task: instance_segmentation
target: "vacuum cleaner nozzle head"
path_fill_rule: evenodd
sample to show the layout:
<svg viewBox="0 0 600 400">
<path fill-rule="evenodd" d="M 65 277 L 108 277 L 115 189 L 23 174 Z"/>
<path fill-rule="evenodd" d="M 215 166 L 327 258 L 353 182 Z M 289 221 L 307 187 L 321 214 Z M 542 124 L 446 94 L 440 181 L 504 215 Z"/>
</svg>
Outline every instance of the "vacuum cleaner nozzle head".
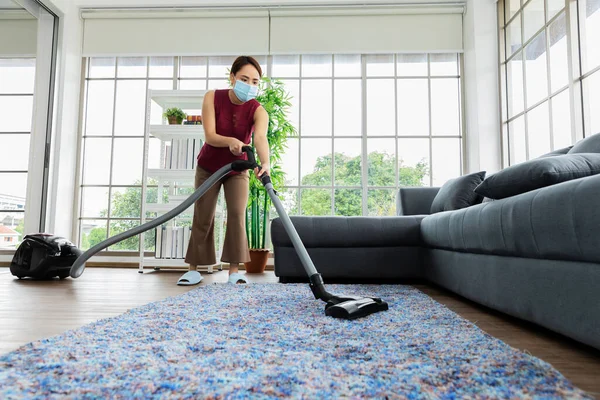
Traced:
<svg viewBox="0 0 600 400">
<path fill-rule="evenodd" d="M 351 320 L 363 317 L 382 311 L 388 310 L 388 304 L 380 298 L 372 297 L 365 297 L 335 296 L 327 302 L 325 309 L 325 314 L 334 318 L 338 318 Z"/>
</svg>

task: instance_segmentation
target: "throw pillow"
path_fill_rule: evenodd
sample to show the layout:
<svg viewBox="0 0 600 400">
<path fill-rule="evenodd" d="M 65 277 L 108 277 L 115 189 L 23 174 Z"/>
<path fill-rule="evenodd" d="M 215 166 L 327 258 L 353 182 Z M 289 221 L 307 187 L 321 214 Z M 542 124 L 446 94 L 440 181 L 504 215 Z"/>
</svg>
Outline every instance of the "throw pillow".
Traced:
<svg viewBox="0 0 600 400">
<path fill-rule="evenodd" d="M 600 153 L 600 133 L 597 133 L 582 140 L 576 143 L 570 151 L 569 149 L 569 154 L 584 153 Z"/>
<path fill-rule="evenodd" d="M 549 157 L 566 154 L 573 148 L 573 146 L 569 146 L 564 148 L 558 149 L 553 151 L 542 155 L 537 158 L 540 158 Z"/>
<path fill-rule="evenodd" d="M 468 207 L 480 203 L 483 197 L 473 191 L 482 182 L 485 177 L 486 171 L 481 171 L 449 180 L 440 189 L 433 200 L 430 212 L 432 213 L 455 210 Z"/>
<path fill-rule="evenodd" d="M 580 154 L 568 154 L 534 159 L 508 167 L 490 176 L 481 183 L 474 191 L 480 195 L 494 199 L 500 199 L 516 195 L 562 182 L 600 173 L 600 154 L 590 153 L 582 153 Z"/>
</svg>

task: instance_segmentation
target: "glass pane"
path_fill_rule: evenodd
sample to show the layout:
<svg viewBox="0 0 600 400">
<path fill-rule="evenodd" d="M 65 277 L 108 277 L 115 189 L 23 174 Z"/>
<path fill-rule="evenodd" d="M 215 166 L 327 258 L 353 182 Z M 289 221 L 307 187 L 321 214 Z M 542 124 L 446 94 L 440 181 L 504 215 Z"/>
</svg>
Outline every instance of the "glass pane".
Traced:
<svg viewBox="0 0 600 400">
<path fill-rule="evenodd" d="M 394 62 L 393 55 L 366 55 L 366 72 L 368 77 L 388 76 L 390 77 L 395 75 L 394 67 Z"/>
<path fill-rule="evenodd" d="M 205 80 L 189 80 L 185 79 L 187 80 L 179 80 L 179 89 L 184 90 L 206 90 L 207 85 L 207 81 Z"/>
<path fill-rule="evenodd" d="M 362 189 L 334 189 L 334 215 L 341 216 L 362 216 Z"/>
<path fill-rule="evenodd" d="M 396 216 L 396 189 L 369 189 L 367 193 L 368 199 L 368 216 Z"/>
<path fill-rule="evenodd" d="M 80 235 L 79 248 L 82 250 L 87 250 L 92 247 L 107 239 L 107 220 L 80 220 Z"/>
<path fill-rule="evenodd" d="M 524 109 L 523 70 L 522 53 L 518 53 L 508 64 L 507 73 L 508 71 L 508 107 L 509 117 L 511 117 L 522 112 Z"/>
<path fill-rule="evenodd" d="M 15 250 L 20 244 L 23 237 L 24 223 L 24 212 L 0 212 L 0 226 L 4 227 L 2 238 L 0 238 L 0 250 Z M 2 209 L 1 205 L 0 209 Z"/>
<path fill-rule="evenodd" d="M 272 76 L 275 77 L 299 77 L 300 69 L 300 57 L 296 55 L 273 55 Z"/>
<path fill-rule="evenodd" d="M 149 76 L 156 78 L 162 77 L 163 78 L 173 77 L 174 73 L 174 57 L 150 57 L 150 63 Z"/>
<path fill-rule="evenodd" d="M 553 145 L 553 149 L 560 149 L 569 146 L 573 143 L 570 110 L 569 91 L 567 89 L 552 99 L 552 113 Z"/>
<path fill-rule="evenodd" d="M 301 135 L 306 136 L 324 135 L 329 137 L 332 133 L 332 89 L 331 80 L 302 80 L 301 92 Z"/>
<path fill-rule="evenodd" d="M 315 216 L 331 215 L 331 189 L 301 189 L 301 205 L 302 215 Z"/>
<path fill-rule="evenodd" d="M 506 30 L 506 52 L 508 56 L 512 55 L 515 52 L 520 49 L 522 45 L 521 34 L 521 13 L 512 21 L 511 21 Z"/>
<path fill-rule="evenodd" d="M 514 165 L 523 162 L 527 160 L 526 151 L 525 124 L 524 116 L 521 116 L 509 123 L 509 138 L 510 160 L 510 165 Z"/>
<path fill-rule="evenodd" d="M 334 80 L 334 134 L 348 136 L 360 136 L 362 131 L 362 106 L 361 102 L 362 96 L 362 88 L 360 79 Z"/>
<path fill-rule="evenodd" d="M 113 168 L 112 185 L 141 185 L 143 150 L 143 139 L 123 138 L 115 138 L 114 142 Z"/>
<path fill-rule="evenodd" d="M 115 78 L 115 69 L 116 57 L 90 57 L 89 72 L 89 78 Z"/>
<path fill-rule="evenodd" d="M 209 76 L 212 77 L 224 79 L 229 79 L 229 75 L 231 67 L 236 58 L 237 57 L 231 57 L 219 56 L 217 57 L 209 57 L 208 63 L 209 67 Z"/>
<path fill-rule="evenodd" d="M 398 156 L 399 186 L 403 187 L 424 186 L 430 186 L 430 166 L 429 139 L 398 139 Z"/>
<path fill-rule="evenodd" d="M 33 115 L 33 95 L 28 95 L 26 96 L 0 96 L 0 132 L 30 132 Z"/>
<path fill-rule="evenodd" d="M 113 110 L 114 102 L 114 95 L 115 81 L 89 81 L 88 85 L 86 105 L 85 135 L 97 135 L 108 136 L 112 135 Z"/>
<path fill-rule="evenodd" d="M 145 114 L 146 90 L 146 81 L 117 81 L 117 91 L 115 113 L 115 124 L 114 129 L 115 135 L 140 136 L 144 136 Z"/>
<path fill-rule="evenodd" d="M 299 126 L 300 94 L 300 80 L 282 80 L 285 88 L 285 91 L 289 94 L 291 106 L 288 108 L 288 112 L 287 117 L 294 127 L 298 130 Z"/>
<path fill-rule="evenodd" d="M 185 56 L 181 57 L 180 64 L 180 69 L 179 76 L 185 78 L 206 78 L 207 74 L 207 57 L 191 56 Z"/>
<path fill-rule="evenodd" d="M 432 139 L 432 183 L 434 187 L 440 187 L 448 180 L 461 176 L 461 139 L 445 139 Z"/>
<path fill-rule="evenodd" d="M 2 149 L 2 157 L 0 157 L 0 170 L 9 171 L 24 171 L 28 169 L 30 141 L 30 134 L 20 134 L 16 135 L 10 134 L 0 134 L 0 149 Z M 3 189 L 4 188 L 0 188 L 0 194 Z"/>
<path fill-rule="evenodd" d="M 114 186 L 111 190 L 111 203 L 110 218 L 131 218 L 140 217 L 141 201 L 141 187 L 134 187 L 124 188 L 120 187 L 116 188 Z"/>
<path fill-rule="evenodd" d="M 214 80 L 216 79 L 212 79 L 208 81 L 207 89 L 210 90 L 223 89 L 227 89 L 231 88 L 229 80 L 222 79 Z"/>
<path fill-rule="evenodd" d="M 548 102 L 546 102 L 530 111 L 526 114 L 527 118 L 529 155 L 529 159 L 537 158 L 541 155 L 551 151 L 549 118 L 549 111 Z"/>
<path fill-rule="evenodd" d="M 546 57 L 546 34 L 542 31 L 526 48 L 526 83 L 527 107 L 530 107 L 545 98 L 548 94 L 547 70 Z"/>
<path fill-rule="evenodd" d="M 82 190 L 82 217 L 87 217 L 106 218 L 108 215 L 108 197 L 109 187 L 84 187 Z"/>
<path fill-rule="evenodd" d="M 387 136 L 392 136 L 396 134 L 395 123 L 394 79 L 369 79 L 367 82 L 367 135 L 378 136 L 378 135 Z"/>
<path fill-rule="evenodd" d="M 584 110 L 589 110 L 590 120 L 590 127 L 586 134 L 589 135 L 600 132 L 600 112 L 597 111 L 600 110 L 600 72 L 595 72 L 594 74 L 584 80 L 585 90 L 587 94 L 587 106 Z"/>
<path fill-rule="evenodd" d="M 396 167 L 396 140 L 391 138 L 389 139 L 367 139 L 367 158 L 368 186 L 390 186 L 395 187 L 396 175 L 395 171 Z"/>
<path fill-rule="evenodd" d="M 142 78 L 146 77 L 147 71 L 147 57 L 124 57 L 126 58 L 119 57 L 117 60 L 117 76 L 120 78 Z"/>
<path fill-rule="evenodd" d="M 524 8 L 524 33 L 523 42 L 527 42 L 531 37 L 543 27 L 545 23 L 544 12 L 544 0 L 530 0 Z"/>
<path fill-rule="evenodd" d="M 460 133 L 459 79 L 456 78 L 452 79 L 439 79 L 431 80 L 431 113 L 432 135 L 454 135 L 458 136 Z"/>
<path fill-rule="evenodd" d="M 279 197 L 284 209 L 289 216 L 298 215 L 298 200 L 297 193 L 298 189 L 292 188 L 286 188 L 277 191 Z M 273 204 L 271 206 L 270 212 L 269 216 L 271 220 L 279 216 Z"/>
<path fill-rule="evenodd" d="M 361 77 L 361 55 L 334 55 L 334 76 L 339 77 Z"/>
<path fill-rule="evenodd" d="M 334 170 L 334 184 L 338 186 L 361 186 L 362 181 L 361 176 L 362 166 L 361 157 L 362 139 L 334 139 L 334 146 L 335 161 Z"/>
<path fill-rule="evenodd" d="M 427 54 L 397 54 L 397 70 L 396 72 L 398 77 L 405 76 L 427 76 L 428 72 L 427 61 Z"/>
<path fill-rule="evenodd" d="M 90 185 L 102 185 L 109 184 L 109 179 L 111 156 L 111 147 L 112 139 L 108 138 L 84 138 L 84 145 L 83 172 L 83 184 Z"/>
<path fill-rule="evenodd" d="M 0 187 L 2 191 L 2 195 L 14 196 L 18 197 L 22 199 L 23 203 L 25 202 L 27 183 L 27 173 L 0 173 Z"/>
<path fill-rule="evenodd" d="M 568 84 L 568 76 L 567 37 L 566 33 L 567 31 L 565 13 L 563 13 L 549 26 L 550 44 L 550 60 L 551 86 L 552 92 L 556 91 Z"/>
<path fill-rule="evenodd" d="M 22 59 L 0 59 L 0 93 L 25 94 L 34 94 L 35 76 L 35 68 L 36 62 L 34 58 Z"/>
<path fill-rule="evenodd" d="M 297 186 L 299 178 L 299 139 L 295 138 L 288 138 L 285 143 L 285 147 L 282 152 L 280 165 L 285 177 L 284 184 L 287 186 Z"/>
<path fill-rule="evenodd" d="M 119 220 L 115 221 L 110 221 L 110 237 L 114 236 L 139 226 L 139 220 Z M 139 250 L 139 234 L 117 243 L 107 249 L 110 251 L 135 251 Z M 149 230 L 145 235 L 146 241 L 148 241 L 149 237 L 154 230 Z"/>
<path fill-rule="evenodd" d="M 507 21 L 515 15 L 519 10 L 521 6 L 521 0 L 505 0 L 505 12 Z"/>
<path fill-rule="evenodd" d="M 320 139 L 301 139 L 301 185 L 312 186 L 332 185 L 332 166 L 331 161 L 332 143 L 332 139 L 318 138 Z"/>
<path fill-rule="evenodd" d="M 413 80 L 403 79 L 398 79 L 397 84 L 398 110 L 398 135 L 429 135 L 429 112 L 428 89 L 428 81 L 425 79 L 417 79 Z"/>
<path fill-rule="evenodd" d="M 547 0 L 547 20 L 549 21 L 560 11 L 565 8 L 565 0 Z"/>
<path fill-rule="evenodd" d="M 332 55 L 302 55 L 302 77 L 332 77 Z"/>
<path fill-rule="evenodd" d="M 458 58 L 456 54 L 432 54 L 430 60 L 431 64 L 430 69 L 430 74 L 433 76 L 458 76 Z"/>
<path fill-rule="evenodd" d="M 585 73 L 600 65 L 600 46 L 597 44 L 600 43 L 600 0 L 585 0 L 584 2 L 586 13 L 580 19 L 582 27 L 581 31 L 582 41 L 582 48 L 584 55 L 583 69 Z"/>
</svg>

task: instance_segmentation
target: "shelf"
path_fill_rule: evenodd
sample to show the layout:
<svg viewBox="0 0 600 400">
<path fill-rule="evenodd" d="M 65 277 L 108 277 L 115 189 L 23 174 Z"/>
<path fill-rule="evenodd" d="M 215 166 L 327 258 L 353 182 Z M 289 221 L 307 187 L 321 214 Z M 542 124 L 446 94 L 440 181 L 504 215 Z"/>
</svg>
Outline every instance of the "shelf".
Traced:
<svg viewBox="0 0 600 400">
<path fill-rule="evenodd" d="M 193 183 L 195 176 L 195 170 L 181 169 L 147 169 L 147 176 L 150 178 L 156 178 L 157 180 L 168 181 L 180 181 L 184 180 L 187 181 L 191 180 Z"/>
<path fill-rule="evenodd" d="M 205 137 L 204 130 L 202 125 L 151 125 L 149 130 L 151 135 L 161 140 L 166 141 L 173 139 L 199 139 L 205 142 Z"/>
<path fill-rule="evenodd" d="M 174 107 L 178 107 L 184 109 L 202 109 L 203 98 L 206 91 L 202 90 L 149 90 L 149 94 L 151 99 L 164 109 Z"/>
</svg>

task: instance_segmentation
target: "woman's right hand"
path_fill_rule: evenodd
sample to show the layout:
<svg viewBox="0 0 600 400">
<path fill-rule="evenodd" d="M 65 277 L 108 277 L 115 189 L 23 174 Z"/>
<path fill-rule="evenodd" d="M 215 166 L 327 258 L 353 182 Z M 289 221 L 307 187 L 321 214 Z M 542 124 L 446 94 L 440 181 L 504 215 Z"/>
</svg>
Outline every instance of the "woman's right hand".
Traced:
<svg viewBox="0 0 600 400">
<path fill-rule="evenodd" d="M 242 147 L 247 145 L 241 141 L 235 138 L 231 138 L 229 146 L 229 151 L 230 149 L 231 153 L 237 156 L 241 155 L 243 151 L 242 152 Z"/>
</svg>

